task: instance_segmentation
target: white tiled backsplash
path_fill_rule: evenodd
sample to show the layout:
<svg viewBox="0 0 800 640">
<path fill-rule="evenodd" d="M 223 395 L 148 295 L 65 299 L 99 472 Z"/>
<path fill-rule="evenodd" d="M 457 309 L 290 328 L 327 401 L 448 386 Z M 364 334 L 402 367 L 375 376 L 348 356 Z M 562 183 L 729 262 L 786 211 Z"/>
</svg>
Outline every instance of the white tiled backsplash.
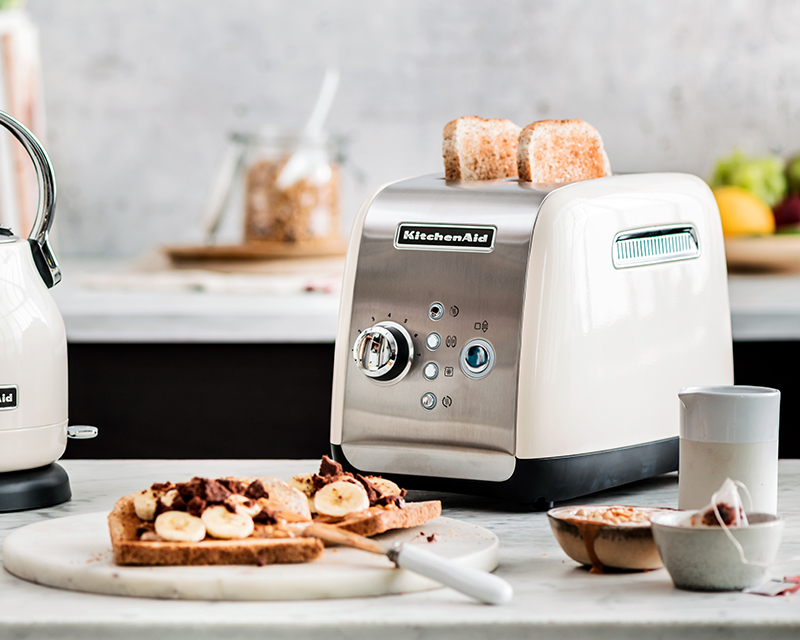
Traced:
<svg viewBox="0 0 800 640">
<path fill-rule="evenodd" d="M 708 176 L 715 157 L 738 147 L 752 153 L 800 151 L 800 2 L 782 1 L 696 0 L 439 1 L 306 0 L 302 2 L 249 0 L 114 0 L 29 0 L 26 6 L 40 30 L 48 126 L 47 146 L 56 167 L 59 189 L 56 238 L 60 256 L 90 255 L 135 256 L 159 243 L 197 242 L 203 202 L 228 131 L 257 129 L 265 125 L 301 127 L 311 109 L 326 65 L 339 65 L 341 85 L 329 119 L 331 131 L 350 137 L 350 159 L 363 173 L 363 183 L 346 171 L 342 203 L 343 223 L 347 228 L 365 194 L 383 182 L 441 169 L 441 129 L 448 120 L 463 115 L 510 118 L 522 126 L 542 118 L 583 118 L 603 134 L 614 171 L 681 170 Z"/>
</svg>

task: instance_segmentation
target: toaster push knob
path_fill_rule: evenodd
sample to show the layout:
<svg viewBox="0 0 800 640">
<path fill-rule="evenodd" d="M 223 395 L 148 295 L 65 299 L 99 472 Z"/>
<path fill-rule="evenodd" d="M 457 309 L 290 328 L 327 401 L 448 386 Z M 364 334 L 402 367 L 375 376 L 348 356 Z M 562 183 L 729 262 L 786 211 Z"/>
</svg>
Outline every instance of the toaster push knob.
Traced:
<svg viewBox="0 0 800 640">
<path fill-rule="evenodd" d="M 360 371 L 365 375 L 379 382 L 386 382 L 399 380 L 409 370 L 413 357 L 413 343 L 409 334 L 403 327 L 393 322 L 386 321 L 377 324 L 361 332 L 356 339 L 353 349 L 353 357 Z"/>
</svg>

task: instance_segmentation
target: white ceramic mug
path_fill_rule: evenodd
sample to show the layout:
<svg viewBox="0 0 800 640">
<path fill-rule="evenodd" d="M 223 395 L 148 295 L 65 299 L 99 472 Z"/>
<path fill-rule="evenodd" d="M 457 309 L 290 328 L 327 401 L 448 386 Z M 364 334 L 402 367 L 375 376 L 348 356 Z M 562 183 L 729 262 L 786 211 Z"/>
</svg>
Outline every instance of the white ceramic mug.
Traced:
<svg viewBox="0 0 800 640">
<path fill-rule="evenodd" d="M 744 507 L 750 511 L 775 514 L 777 509 L 778 445 L 780 392 L 770 387 L 733 386 L 686 387 L 679 392 L 681 409 L 679 475 L 679 509 L 702 509 L 710 503 L 712 495 L 728 477 L 746 484 L 752 499 L 752 506 L 743 498 Z"/>
</svg>

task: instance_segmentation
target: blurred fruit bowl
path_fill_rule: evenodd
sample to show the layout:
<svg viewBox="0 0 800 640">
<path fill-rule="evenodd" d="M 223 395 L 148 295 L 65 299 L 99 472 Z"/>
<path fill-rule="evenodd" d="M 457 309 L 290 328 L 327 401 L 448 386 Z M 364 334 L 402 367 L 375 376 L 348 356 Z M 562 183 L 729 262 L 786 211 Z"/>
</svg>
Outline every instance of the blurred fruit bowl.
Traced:
<svg viewBox="0 0 800 640">
<path fill-rule="evenodd" d="M 749 158 L 738 151 L 718 161 L 710 181 L 719 210 L 725 242 L 728 267 L 731 271 L 761 272 L 774 271 L 800 271 L 800 157 L 795 157 L 786 162 L 778 156 L 768 156 L 761 158 Z"/>
</svg>

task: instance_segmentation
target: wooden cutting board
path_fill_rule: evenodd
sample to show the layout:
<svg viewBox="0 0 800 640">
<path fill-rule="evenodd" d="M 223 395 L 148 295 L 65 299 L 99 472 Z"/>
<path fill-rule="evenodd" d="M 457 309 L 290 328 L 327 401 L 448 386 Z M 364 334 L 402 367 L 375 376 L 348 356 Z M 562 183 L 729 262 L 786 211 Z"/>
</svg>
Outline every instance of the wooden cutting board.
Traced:
<svg viewBox="0 0 800 640">
<path fill-rule="evenodd" d="M 200 600 L 303 600 L 370 596 L 411 592 L 436 588 L 441 585 L 406 570 L 396 568 L 386 557 L 345 548 L 327 548 L 318 560 L 304 564 L 256 566 L 126 567 L 114 565 L 107 525 L 107 513 L 103 512 L 61 518 L 35 523 L 13 531 L 5 538 L 2 557 L 5 569 L 15 576 L 39 584 L 71 590 L 113 595 Z M 490 571 L 497 567 L 498 539 L 493 533 L 483 528 L 453 519 L 442 517 L 430 523 L 412 529 L 389 532 L 374 538 L 388 544 L 400 541 L 416 544 L 465 566 Z"/>
<path fill-rule="evenodd" d="M 732 238 L 725 238 L 726 257 L 728 268 L 732 271 L 795 271 L 800 270 L 800 234 L 776 234 L 767 236 Z"/>
<path fill-rule="evenodd" d="M 297 243 L 265 241 L 231 245 L 180 245 L 166 246 L 161 249 L 174 262 L 179 263 L 187 261 L 233 260 L 242 261 L 285 259 L 298 258 L 341 256 L 345 255 L 347 248 L 347 241 L 333 240 L 296 242 Z"/>
</svg>

